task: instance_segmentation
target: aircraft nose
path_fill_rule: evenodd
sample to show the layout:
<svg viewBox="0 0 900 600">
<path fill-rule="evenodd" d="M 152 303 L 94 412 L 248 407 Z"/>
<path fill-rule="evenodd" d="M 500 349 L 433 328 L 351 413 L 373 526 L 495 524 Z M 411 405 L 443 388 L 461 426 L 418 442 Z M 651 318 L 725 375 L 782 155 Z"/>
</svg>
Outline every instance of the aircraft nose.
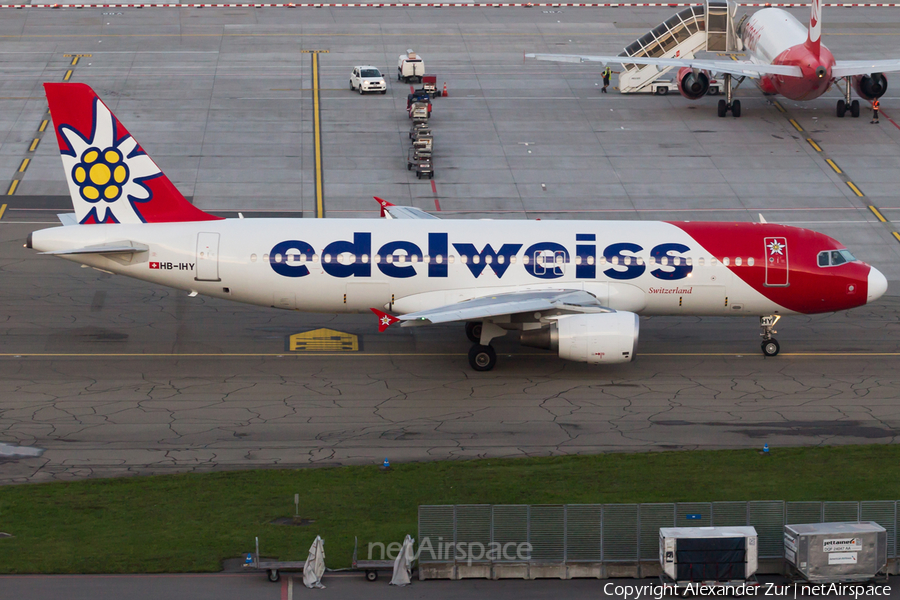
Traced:
<svg viewBox="0 0 900 600">
<path fill-rule="evenodd" d="M 867 303 L 879 299 L 887 290 L 888 284 L 885 276 L 879 271 L 873 267 L 870 267 L 870 271 L 868 275 L 868 282 Z"/>
</svg>

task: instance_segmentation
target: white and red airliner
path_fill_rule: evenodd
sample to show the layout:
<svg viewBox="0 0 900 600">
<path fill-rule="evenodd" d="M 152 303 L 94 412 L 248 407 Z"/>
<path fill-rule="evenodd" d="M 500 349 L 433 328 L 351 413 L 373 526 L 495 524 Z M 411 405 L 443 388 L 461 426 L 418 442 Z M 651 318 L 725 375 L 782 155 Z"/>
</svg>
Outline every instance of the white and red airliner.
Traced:
<svg viewBox="0 0 900 600">
<path fill-rule="evenodd" d="M 383 219 L 224 219 L 203 212 L 187 201 L 92 90 L 82 83 L 44 84 L 75 212 L 59 216 L 64 226 L 34 231 L 25 246 L 105 271 L 199 294 L 275 308 L 333 313 L 376 312 L 381 330 L 398 321 L 404 326 L 463 321 L 473 346 L 468 357 L 474 370 L 489 370 L 497 363 L 491 340 L 515 330 L 525 345 L 554 349 L 565 359 L 605 365 L 633 360 L 638 343 L 639 315 L 761 316 L 763 353 L 773 357 L 780 349 L 772 328 L 781 315 L 833 312 L 864 305 L 884 295 L 888 282 L 878 270 L 858 260 L 838 241 L 814 231 L 776 224 L 708 222 L 441 220 L 416 208 L 395 206 L 380 199 Z"/>
<path fill-rule="evenodd" d="M 722 75 L 725 81 L 726 98 L 718 102 L 718 117 L 724 117 L 730 110 L 735 118 L 741 115 L 740 101 L 732 98 L 732 76 L 758 78 L 762 91 L 767 94 L 779 94 L 792 100 L 803 101 L 813 100 L 824 94 L 837 79 L 846 79 L 844 98 L 837 102 L 836 115 L 843 118 L 848 111 L 856 118 L 860 112 L 859 100 L 851 100 L 851 87 L 862 98 L 869 101 L 879 98 L 887 91 L 887 79 L 883 73 L 900 71 L 900 59 L 836 61 L 827 47 L 821 43 L 821 0 L 812 0 L 809 27 L 805 27 L 789 13 L 779 8 L 765 8 L 754 13 L 742 26 L 740 33 L 743 48 L 750 53 L 750 61 L 719 60 L 669 57 L 664 55 L 659 57 L 635 55 L 606 56 L 546 54 L 527 54 L 526 57 L 547 61 L 654 65 L 662 67 L 680 67 L 676 79 L 681 94 L 688 99 L 699 99 L 709 91 L 710 74 Z"/>
</svg>

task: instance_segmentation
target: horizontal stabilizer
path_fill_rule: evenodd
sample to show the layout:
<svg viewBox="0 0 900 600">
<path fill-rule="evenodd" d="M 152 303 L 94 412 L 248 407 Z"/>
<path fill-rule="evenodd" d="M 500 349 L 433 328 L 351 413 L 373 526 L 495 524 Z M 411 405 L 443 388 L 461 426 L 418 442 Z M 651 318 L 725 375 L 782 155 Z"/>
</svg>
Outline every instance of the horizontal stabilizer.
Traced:
<svg viewBox="0 0 900 600">
<path fill-rule="evenodd" d="M 391 203 L 378 197 L 374 197 L 381 207 L 381 217 L 391 219 L 440 219 L 418 208 L 403 206 L 398 206 Z"/>
<path fill-rule="evenodd" d="M 150 248 L 144 244 L 128 241 L 121 241 L 104 244 L 89 246 L 79 248 L 53 251 L 43 252 L 39 254 L 48 255 L 54 255 L 58 256 L 63 255 L 94 254 L 118 254 L 147 252 Z"/>
</svg>

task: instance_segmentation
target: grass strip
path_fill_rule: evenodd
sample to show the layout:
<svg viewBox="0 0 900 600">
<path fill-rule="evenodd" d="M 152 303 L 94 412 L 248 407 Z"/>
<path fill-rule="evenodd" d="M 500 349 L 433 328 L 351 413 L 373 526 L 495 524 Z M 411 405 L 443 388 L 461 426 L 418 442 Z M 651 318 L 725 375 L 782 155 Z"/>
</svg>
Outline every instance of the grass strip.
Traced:
<svg viewBox="0 0 900 600">
<path fill-rule="evenodd" d="M 492 459 L 395 465 L 389 473 L 374 467 L 309 468 L 289 470 L 264 470 L 107 479 L 0 487 L 0 530 L 15 536 L 0 540 L 0 573 L 134 573 L 219 571 L 221 559 L 236 557 L 252 549 L 254 536 L 260 536 L 263 554 L 285 560 L 302 560 L 316 533 L 325 538 L 328 567 L 349 567 L 354 536 L 359 536 L 361 549 L 369 542 L 400 542 L 406 533 L 416 536 L 418 504 L 515 504 L 618 503 L 743 500 L 900 500 L 900 445 L 869 445 L 777 449 L 764 458 L 755 450 L 687 451 L 516 459 Z M 293 494 L 300 493 L 300 516 L 316 520 L 311 526 L 297 527 L 270 524 L 274 518 L 294 515 Z"/>
</svg>

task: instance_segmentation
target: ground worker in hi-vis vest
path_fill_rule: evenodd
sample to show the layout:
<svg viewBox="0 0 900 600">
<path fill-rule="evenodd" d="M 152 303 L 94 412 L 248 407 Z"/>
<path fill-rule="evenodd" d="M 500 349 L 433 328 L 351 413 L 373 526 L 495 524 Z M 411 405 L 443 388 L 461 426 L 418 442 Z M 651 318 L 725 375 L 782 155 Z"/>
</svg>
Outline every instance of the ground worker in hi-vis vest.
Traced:
<svg viewBox="0 0 900 600">
<path fill-rule="evenodd" d="M 872 121 L 869 123 L 875 124 L 879 124 L 879 111 L 880 107 L 879 105 L 879 101 L 876 97 L 872 104 L 872 110 L 873 112 L 872 117 Z"/>
<path fill-rule="evenodd" d="M 601 91 L 603 93 L 607 93 L 607 88 L 610 84 L 611 70 L 609 66 L 607 66 L 602 73 L 603 81 L 603 87 Z"/>
</svg>

